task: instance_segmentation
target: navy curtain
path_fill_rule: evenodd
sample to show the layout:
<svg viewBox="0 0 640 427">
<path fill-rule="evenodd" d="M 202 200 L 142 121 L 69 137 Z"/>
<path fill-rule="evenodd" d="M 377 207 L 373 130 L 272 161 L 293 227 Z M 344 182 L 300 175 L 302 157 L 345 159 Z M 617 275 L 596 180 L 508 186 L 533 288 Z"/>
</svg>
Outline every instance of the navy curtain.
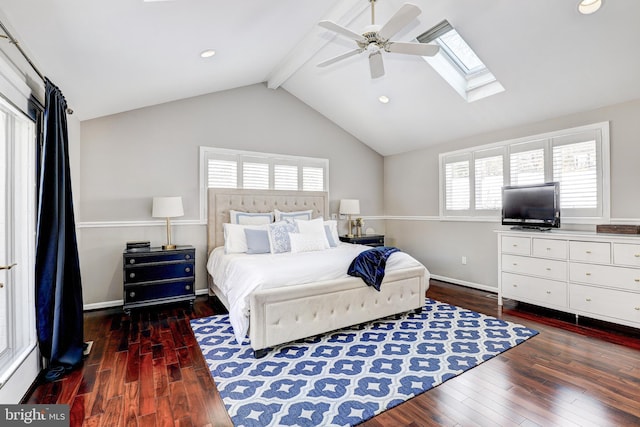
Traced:
<svg viewBox="0 0 640 427">
<path fill-rule="evenodd" d="M 55 379 L 81 364 L 83 353 L 83 302 L 70 177 L 66 112 L 66 101 L 60 90 L 45 78 L 45 105 L 43 129 L 44 141 L 41 154 L 37 228 L 36 265 L 36 322 L 39 345 L 42 355 L 50 361 L 46 379 Z"/>
</svg>

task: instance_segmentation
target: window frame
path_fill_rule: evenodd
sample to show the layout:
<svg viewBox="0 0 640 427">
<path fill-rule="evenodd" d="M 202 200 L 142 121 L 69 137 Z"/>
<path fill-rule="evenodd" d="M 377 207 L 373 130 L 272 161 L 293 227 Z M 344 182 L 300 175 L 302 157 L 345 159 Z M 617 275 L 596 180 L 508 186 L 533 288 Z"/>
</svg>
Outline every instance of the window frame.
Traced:
<svg viewBox="0 0 640 427">
<path fill-rule="evenodd" d="M 298 176 L 297 191 L 304 191 L 303 168 L 305 167 L 322 168 L 324 172 L 323 181 L 323 191 L 329 192 L 329 159 L 325 158 L 320 158 L 251 151 L 220 148 L 205 146 L 199 146 L 200 182 L 200 223 L 206 223 L 207 213 L 208 169 L 208 160 L 217 157 L 224 160 L 234 159 L 237 163 L 237 183 L 235 188 L 243 188 L 243 175 L 244 169 L 242 166 L 242 162 L 253 163 L 265 163 L 269 165 L 269 188 L 262 190 L 257 189 L 256 191 L 262 191 L 275 190 L 274 171 L 274 165 L 295 165 L 298 169 Z"/>
<path fill-rule="evenodd" d="M 580 136 L 592 133 L 596 140 L 596 163 L 598 202 L 595 215 L 586 214 L 580 209 L 563 210 L 562 221 L 566 224 L 597 224 L 610 221 L 610 122 L 607 121 L 535 135 L 472 147 L 468 148 L 439 154 L 439 215 L 441 220 L 474 221 L 495 222 L 500 220 L 500 210 L 489 211 L 476 209 L 475 200 L 476 187 L 475 182 L 475 158 L 487 157 L 482 154 L 502 150 L 503 162 L 503 185 L 509 185 L 511 181 L 511 153 L 522 152 L 532 148 L 543 147 L 545 182 L 551 181 L 553 177 L 553 160 L 552 155 L 554 146 L 566 145 L 572 139 L 581 140 Z M 446 181 L 445 172 L 447 163 L 455 162 L 463 158 L 468 158 L 470 167 L 469 181 L 470 185 L 470 206 L 468 210 L 451 211 L 446 209 Z"/>
</svg>

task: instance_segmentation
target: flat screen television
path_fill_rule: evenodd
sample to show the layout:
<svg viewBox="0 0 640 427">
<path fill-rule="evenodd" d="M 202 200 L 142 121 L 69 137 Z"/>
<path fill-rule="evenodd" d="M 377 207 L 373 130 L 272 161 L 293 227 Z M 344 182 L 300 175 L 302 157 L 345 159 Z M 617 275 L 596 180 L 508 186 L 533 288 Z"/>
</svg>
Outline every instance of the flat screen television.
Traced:
<svg viewBox="0 0 640 427">
<path fill-rule="evenodd" d="M 504 186 L 502 189 L 502 224 L 514 226 L 514 228 L 552 229 L 551 228 L 560 228 L 560 205 L 559 201 L 560 195 L 558 182 L 550 182 L 542 184 L 514 186 Z"/>
</svg>

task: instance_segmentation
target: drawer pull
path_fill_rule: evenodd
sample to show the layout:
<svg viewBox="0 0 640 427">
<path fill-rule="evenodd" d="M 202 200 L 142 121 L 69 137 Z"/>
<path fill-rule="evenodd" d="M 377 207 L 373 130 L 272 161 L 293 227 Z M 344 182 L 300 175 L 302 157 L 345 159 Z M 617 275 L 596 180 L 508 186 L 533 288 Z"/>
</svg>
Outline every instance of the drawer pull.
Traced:
<svg viewBox="0 0 640 427">
<path fill-rule="evenodd" d="M 546 250 L 549 251 L 552 249 L 549 247 L 547 247 Z"/>
<path fill-rule="evenodd" d="M 591 273 L 588 272 L 584 274 L 586 274 L 586 276 L 591 276 Z"/>
<path fill-rule="evenodd" d="M 586 298 L 587 303 L 588 302 L 591 302 L 591 298 Z"/>
<path fill-rule="evenodd" d="M 191 288 L 191 286 L 189 285 L 185 285 L 185 290 L 190 290 Z"/>
<path fill-rule="evenodd" d="M 586 254 L 591 254 L 592 253 L 589 249 L 588 251 L 587 249 Z"/>
<path fill-rule="evenodd" d="M 129 295 L 131 298 L 135 297 L 136 295 L 137 294 L 133 291 L 131 291 Z"/>
<path fill-rule="evenodd" d="M 187 273 L 191 272 L 191 268 L 190 267 L 186 267 L 185 270 L 186 274 Z"/>
<path fill-rule="evenodd" d="M 636 282 L 640 282 L 640 278 L 637 278 L 633 280 Z"/>
<path fill-rule="evenodd" d="M 136 260 L 135 262 L 135 258 L 134 260 L 133 258 L 129 260 L 130 265 L 131 264 L 135 264 Z"/>
<path fill-rule="evenodd" d="M 551 291 L 547 290 L 546 292 L 547 294 L 551 294 Z"/>
<path fill-rule="evenodd" d="M 640 253 L 638 253 L 634 255 L 637 259 L 638 258 L 640 257 Z"/>
<path fill-rule="evenodd" d="M 515 247 L 519 246 L 516 244 L 511 245 L 514 247 Z"/>
<path fill-rule="evenodd" d="M 549 267 L 546 268 L 547 271 L 551 271 L 551 268 Z"/>
<path fill-rule="evenodd" d="M 135 278 L 136 274 L 132 272 L 133 273 L 130 273 L 129 277 L 131 278 Z"/>
<path fill-rule="evenodd" d="M 515 288 L 516 288 L 519 286 L 516 284 L 511 285 Z"/>
<path fill-rule="evenodd" d="M 185 260 L 186 258 L 187 260 L 191 259 L 191 258 L 190 254 L 186 254 L 185 256 Z"/>
<path fill-rule="evenodd" d="M 637 311 L 640 311 L 640 307 L 635 307 L 636 312 Z"/>
<path fill-rule="evenodd" d="M 517 266 L 518 264 L 517 263 L 513 263 L 513 266 Z"/>
</svg>

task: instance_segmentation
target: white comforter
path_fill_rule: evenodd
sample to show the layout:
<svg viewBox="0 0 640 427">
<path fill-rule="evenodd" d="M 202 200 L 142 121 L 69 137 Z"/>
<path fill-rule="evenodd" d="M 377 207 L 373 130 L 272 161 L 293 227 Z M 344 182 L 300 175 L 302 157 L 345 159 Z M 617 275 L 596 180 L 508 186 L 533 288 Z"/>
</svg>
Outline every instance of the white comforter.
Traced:
<svg viewBox="0 0 640 427">
<path fill-rule="evenodd" d="M 238 254 L 225 254 L 222 246 L 212 251 L 207 264 L 207 269 L 214 282 L 228 300 L 230 321 L 233 327 L 237 341 L 242 342 L 247 334 L 249 326 L 249 295 L 255 290 L 294 285 L 348 277 L 347 270 L 354 258 L 363 251 L 371 248 L 367 246 L 350 244 L 339 244 L 337 247 L 313 252 L 250 255 L 242 253 Z M 396 252 L 387 259 L 386 271 L 423 265 L 405 252 Z"/>
</svg>

